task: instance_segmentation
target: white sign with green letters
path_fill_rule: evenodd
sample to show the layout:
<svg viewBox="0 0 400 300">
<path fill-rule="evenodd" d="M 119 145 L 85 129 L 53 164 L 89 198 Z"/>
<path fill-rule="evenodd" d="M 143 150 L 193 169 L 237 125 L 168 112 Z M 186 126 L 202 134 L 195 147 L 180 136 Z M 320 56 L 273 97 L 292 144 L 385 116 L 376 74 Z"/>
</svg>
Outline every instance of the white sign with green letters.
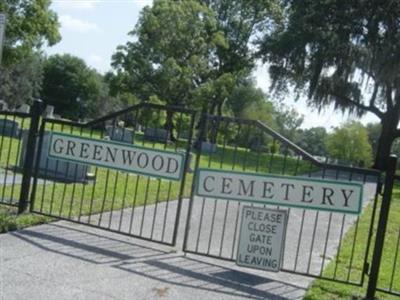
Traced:
<svg viewBox="0 0 400 300">
<path fill-rule="evenodd" d="M 49 149 L 48 153 L 51 158 L 98 166 L 155 177 L 178 181 L 182 179 L 185 160 L 185 155 L 181 153 L 137 146 L 127 144 L 66 134 L 62 133 L 52 132 L 50 139 Z"/>
<path fill-rule="evenodd" d="M 349 182 L 327 180 L 290 176 L 280 176 L 265 174 L 237 172 L 224 170 L 203 169 L 199 169 L 197 174 L 196 191 L 196 195 L 212 198 L 233 200 L 255 202 L 280 206 L 285 206 L 339 212 L 353 214 L 357 214 L 361 213 L 363 188 L 362 184 Z"/>
</svg>

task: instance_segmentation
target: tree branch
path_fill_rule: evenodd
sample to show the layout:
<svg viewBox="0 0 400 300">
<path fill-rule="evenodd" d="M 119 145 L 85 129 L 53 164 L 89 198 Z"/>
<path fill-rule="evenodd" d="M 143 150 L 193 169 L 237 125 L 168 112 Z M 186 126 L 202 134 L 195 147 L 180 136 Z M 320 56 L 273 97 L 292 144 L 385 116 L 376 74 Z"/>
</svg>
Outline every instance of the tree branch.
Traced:
<svg viewBox="0 0 400 300">
<path fill-rule="evenodd" d="M 331 92 L 331 95 L 337 98 L 339 98 L 350 104 L 355 106 L 363 110 L 368 111 L 374 114 L 380 118 L 382 118 L 384 114 L 383 112 L 379 110 L 376 106 L 371 105 L 367 106 L 361 103 L 357 102 L 353 100 L 348 97 L 338 94 L 334 92 Z"/>
<path fill-rule="evenodd" d="M 371 107 L 375 106 L 375 102 L 379 86 L 379 84 L 375 82 L 374 86 L 374 90 L 372 94 L 369 102 L 369 106 Z"/>
</svg>

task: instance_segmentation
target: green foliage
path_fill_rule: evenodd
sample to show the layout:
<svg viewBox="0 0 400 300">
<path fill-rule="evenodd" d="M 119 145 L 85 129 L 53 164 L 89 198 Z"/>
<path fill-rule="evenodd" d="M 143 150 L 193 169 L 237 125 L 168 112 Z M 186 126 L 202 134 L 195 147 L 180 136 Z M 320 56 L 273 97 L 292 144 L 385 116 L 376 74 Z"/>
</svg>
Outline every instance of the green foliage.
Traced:
<svg viewBox="0 0 400 300">
<path fill-rule="evenodd" d="M 344 124 L 340 127 L 335 129 L 333 133 L 328 136 L 327 141 L 327 149 L 330 156 L 334 158 L 347 161 L 347 162 L 358 163 L 363 166 L 369 166 L 372 160 L 372 148 L 368 139 L 368 133 L 365 127 L 361 123 L 352 121 Z"/>
<path fill-rule="evenodd" d="M 221 45 L 225 43 L 221 33 L 217 31 L 212 12 L 202 5 L 194 1 L 175 1 L 159 0 L 154 2 L 153 6 L 144 8 L 135 29 L 129 34 L 137 40 L 117 48 L 117 52 L 113 56 L 113 66 L 116 72 L 110 76 L 111 89 L 113 93 L 129 92 L 137 96 L 140 100 L 144 101 L 155 95 L 165 103 L 175 105 L 191 105 L 192 107 L 197 105 L 192 98 L 193 91 L 203 82 L 203 77 L 207 79 L 216 43 Z"/>
<path fill-rule="evenodd" d="M 247 80 L 255 66 L 255 57 L 254 49 L 251 45 L 251 39 L 267 28 L 272 20 L 279 19 L 281 16 L 280 8 L 274 0 L 258 0 L 242 1 L 220 0 L 197 0 L 209 8 L 214 14 L 216 20 L 217 28 L 223 35 L 226 44 L 216 44 L 216 49 L 213 67 L 213 71 L 210 78 L 212 82 L 216 81 L 228 74 L 234 84 L 229 83 L 225 85 L 225 90 L 228 95 L 232 94 L 235 87 L 240 86 L 243 82 Z M 211 114 L 216 114 L 221 115 L 225 103 L 228 98 L 218 88 L 209 90 L 208 98 L 203 106 L 203 110 Z"/>
<path fill-rule="evenodd" d="M 161 128 L 164 124 L 166 120 L 166 115 L 165 111 L 156 110 L 148 109 L 142 109 L 140 113 L 139 120 L 139 124 L 145 125 L 146 127 Z M 157 105 L 162 105 L 162 101 L 157 97 L 155 96 L 151 96 L 148 102 L 148 103 L 159 104 Z"/>
<path fill-rule="evenodd" d="M 117 108 L 120 106 L 119 101 L 108 96 L 109 91 L 101 75 L 94 70 L 88 67 L 83 60 L 68 54 L 63 55 L 55 55 L 50 57 L 45 61 L 44 68 L 44 76 L 42 94 L 42 98 L 46 104 L 54 105 L 56 112 L 64 117 L 75 120 L 79 118 L 97 117 Z"/>
<path fill-rule="evenodd" d="M 115 72 L 108 76 L 112 92 L 115 96 L 121 93 L 130 93 L 136 95 L 141 101 L 145 101 L 155 94 L 163 103 L 189 107 L 209 113 L 222 115 L 226 111 L 225 104 L 236 87 L 242 84 L 249 76 L 254 65 L 254 52 L 250 46 L 251 37 L 260 31 L 261 25 L 266 23 L 272 15 L 276 14 L 277 6 L 272 5 L 273 1 L 230 1 L 222 0 L 212 1 L 190 0 L 185 1 L 155 0 L 152 6 L 144 9 L 134 30 L 130 33 L 135 40 L 117 48 L 117 52 L 113 56 L 113 65 Z"/>
<path fill-rule="evenodd" d="M 326 156 L 327 153 L 326 148 L 326 140 L 328 135 L 324 127 L 315 127 L 310 129 L 300 130 L 297 135 L 297 144 L 303 149 L 313 155 L 322 156 Z"/>
<path fill-rule="evenodd" d="M 275 126 L 274 119 L 273 120 L 275 111 L 272 103 L 267 101 L 258 101 L 252 103 L 248 106 L 244 108 L 240 115 L 241 118 L 256 120 L 258 120 L 269 126 Z"/>
<path fill-rule="evenodd" d="M 51 218 L 46 217 L 27 213 L 25 214 L 17 215 L 17 209 L 9 207 L 0 205 L 0 233 L 4 233 L 10 231 L 21 229 L 26 227 L 44 223 L 50 222 Z"/>
<path fill-rule="evenodd" d="M 371 112 L 381 120 L 382 130 L 377 148 L 375 167 L 384 169 L 392 142 L 400 133 L 397 129 L 400 117 L 400 62 L 399 58 L 400 48 L 400 2 L 371 0 L 353 1 L 315 1 L 311 0 L 301 1 L 281 1 L 285 14 L 284 22 L 268 30 L 258 42 L 260 56 L 270 64 L 270 73 L 276 91 L 286 92 L 293 85 L 300 91 L 308 91 L 310 105 L 320 107 L 334 103 L 334 108 L 360 115 Z"/>
<path fill-rule="evenodd" d="M 60 25 L 59 24 L 55 12 L 49 9 L 51 2 L 50 0 L 2 0 L 0 3 L 0 12 L 7 14 L 7 24 L 5 36 L 6 36 L 3 57 L 3 63 L 7 66 L 19 62 L 41 48 L 45 42 L 50 46 L 58 42 L 61 38 L 58 30 Z"/>
<path fill-rule="evenodd" d="M 248 80 L 235 87 L 232 92 L 229 96 L 227 102 L 227 107 L 232 111 L 234 116 L 236 117 L 248 119 L 259 120 L 268 125 L 272 127 L 275 127 L 274 117 L 275 111 L 274 105 L 268 100 L 265 94 L 261 89 L 256 87 L 253 81 Z"/>
<path fill-rule="evenodd" d="M 8 103 L 11 109 L 23 103 L 30 103 L 32 99 L 39 96 L 42 80 L 42 59 L 38 53 L 45 42 L 50 46 L 58 42 L 61 38 L 58 31 L 59 27 L 56 14 L 49 9 L 50 4 L 50 0 L 38 0 L 34 1 L 26 0 L 2 0 L 0 3 L 0 13 L 5 13 L 7 18 L 2 63 L 0 70 L 0 98 Z"/>
<path fill-rule="evenodd" d="M 7 102 L 10 108 L 14 108 L 19 105 L 25 103 L 30 103 L 34 98 L 39 97 L 42 81 L 43 72 L 42 67 L 42 58 L 37 55 L 30 55 L 15 64 L 5 67 L 0 67 L 0 99 L 1 99 Z"/>
<path fill-rule="evenodd" d="M 291 141 L 295 141 L 297 137 L 297 132 L 299 128 L 302 124 L 305 118 L 301 115 L 293 108 L 286 107 L 285 105 L 281 105 L 276 111 L 275 116 L 275 120 L 277 127 L 278 132 Z"/>
</svg>

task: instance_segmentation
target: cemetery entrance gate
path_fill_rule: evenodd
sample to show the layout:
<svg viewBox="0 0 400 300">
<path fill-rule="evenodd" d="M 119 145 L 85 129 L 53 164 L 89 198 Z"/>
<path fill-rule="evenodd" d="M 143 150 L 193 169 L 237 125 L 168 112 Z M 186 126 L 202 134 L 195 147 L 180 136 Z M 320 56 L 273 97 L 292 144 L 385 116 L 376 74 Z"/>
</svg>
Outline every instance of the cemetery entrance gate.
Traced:
<svg viewBox="0 0 400 300">
<path fill-rule="evenodd" d="M 189 154 L 194 123 L 194 112 L 186 109 L 143 103 L 93 121 L 83 123 L 47 118 L 42 119 L 37 141 L 30 209 L 35 213 L 79 223 L 169 245 L 175 245 L 183 197 L 186 192 L 184 184 L 189 161 Z M 25 147 L 24 151 L 33 151 Z"/>
<path fill-rule="evenodd" d="M 281 270 L 288 272 L 355 285 L 363 285 L 366 274 L 370 274 L 368 299 L 372 299 L 376 289 L 399 296 L 397 266 L 400 260 L 400 230 L 392 241 L 384 241 L 387 223 L 397 221 L 388 213 L 394 184 L 400 184 L 400 177 L 395 176 L 395 168 L 385 174 L 385 189 L 381 206 L 378 196 L 382 195 L 383 174 L 375 170 L 337 165 L 319 161 L 305 151 L 259 121 L 247 120 L 209 115 L 202 115 L 199 121 L 195 121 L 195 112 L 187 109 L 143 103 L 92 121 L 83 123 L 51 118 L 41 118 L 41 103 L 36 101 L 30 110 L 11 111 L 0 109 L 0 205 L 17 206 L 20 214 L 29 206 L 31 212 L 91 226 L 168 245 L 176 245 L 183 198 L 189 198 L 183 246 L 185 252 L 231 261 L 236 261 L 242 208 L 249 207 L 286 210 L 288 218 Z M 372 196 L 362 198 L 363 216 L 334 210 L 316 210 L 282 204 L 263 203 L 213 195 L 205 196 L 198 192 L 200 173 L 204 171 L 231 174 L 240 174 L 263 177 L 268 176 L 279 178 L 290 176 L 307 180 L 339 181 L 345 184 L 362 184 L 365 193 Z M 393 264 L 388 278 L 379 273 L 380 259 L 388 254 Z M 394 241 L 394 251 L 385 254 L 383 243 Z M 376 241 L 372 261 L 368 258 L 374 241 Z M 196 159 L 190 163 L 190 150 L 196 152 Z M 251 186 L 242 186 L 242 193 L 251 190 Z M 376 238 L 373 238 L 376 222 L 379 218 Z"/>
</svg>

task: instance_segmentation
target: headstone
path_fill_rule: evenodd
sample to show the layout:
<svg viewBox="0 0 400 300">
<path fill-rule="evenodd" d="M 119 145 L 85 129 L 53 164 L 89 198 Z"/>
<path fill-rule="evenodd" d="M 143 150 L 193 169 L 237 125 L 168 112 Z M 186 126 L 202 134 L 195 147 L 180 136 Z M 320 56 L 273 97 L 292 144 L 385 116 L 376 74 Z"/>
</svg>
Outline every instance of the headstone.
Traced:
<svg viewBox="0 0 400 300">
<path fill-rule="evenodd" d="M 43 113 L 43 117 L 46 118 L 52 119 L 56 118 L 54 116 L 54 106 L 51 105 L 47 105 Z"/>
<path fill-rule="evenodd" d="M 30 111 L 30 106 L 27 104 L 23 104 L 19 106 L 16 111 L 22 113 L 29 113 Z"/>
<path fill-rule="evenodd" d="M 251 139 L 249 143 L 250 148 L 252 151 L 259 152 L 263 150 L 263 144 L 260 138 L 256 137 L 255 137 Z"/>
<path fill-rule="evenodd" d="M 115 126 L 106 126 L 106 130 L 108 138 L 111 140 L 127 143 L 133 143 L 134 131 L 131 129 Z"/>
<path fill-rule="evenodd" d="M 142 127 L 140 124 L 136 124 L 135 129 L 137 132 L 143 132 L 143 128 Z"/>
<path fill-rule="evenodd" d="M 144 132 L 144 139 L 146 140 L 163 143 L 167 143 L 168 141 L 169 135 L 169 131 L 165 129 L 157 128 L 146 128 Z"/>
<path fill-rule="evenodd" d="M 15 121 L 6 119 L 0 119 L 0 135 L 9 137 L 13 137 L 15 138 L 19 137 L 20 131 L 19 127 L 19 123 Z"/>
<path fill-rule="evenodd" d="M 68 162 L 51 158 L 49 158 L 49 153 L 50 133 L 46 131 L 43 137 L 43 141 L 41 153 L 39 161 L 38 177 L 45 178 L 53 180 L 59 180 L 65 182 L 77 182 L 82 183 L 87 182 L 87 175 L 90 171 L 90 167 L 86 165 L 73 162 Z M 19 163 L 19 167 L 22 168 L 24 164 L 24 160 L 26 152 L 27 143 L 28 135 L 28 131 L 24 130 L 22 134 L 22 150 L 20 156 Z M 35 151 L 38 152 L 39 142 L 39 138 L 38 138 L 36 147 Z M 36 161 L 33 163 L 36 164 Z"/>
<path fill-rule="evenodd" d="M 7 111 L 8 109 L 8 105 L 4 100 L 0 100 L 0 111 Z"/>
<path fill-rule="evenodd" d="M 178 138 L 181 139 L 188 140 L 190 136 L 190 132 L 186 130 L 183 131 L 178 134 Z"/>
<path fill-rule="evenodd" d="M 198 143 L 199 146 L 197 146 L 202 153 L 207 154 L 216 153 L 217 151 L 217 144 L 212 143 L 203 141 Z"/>
</svg>

